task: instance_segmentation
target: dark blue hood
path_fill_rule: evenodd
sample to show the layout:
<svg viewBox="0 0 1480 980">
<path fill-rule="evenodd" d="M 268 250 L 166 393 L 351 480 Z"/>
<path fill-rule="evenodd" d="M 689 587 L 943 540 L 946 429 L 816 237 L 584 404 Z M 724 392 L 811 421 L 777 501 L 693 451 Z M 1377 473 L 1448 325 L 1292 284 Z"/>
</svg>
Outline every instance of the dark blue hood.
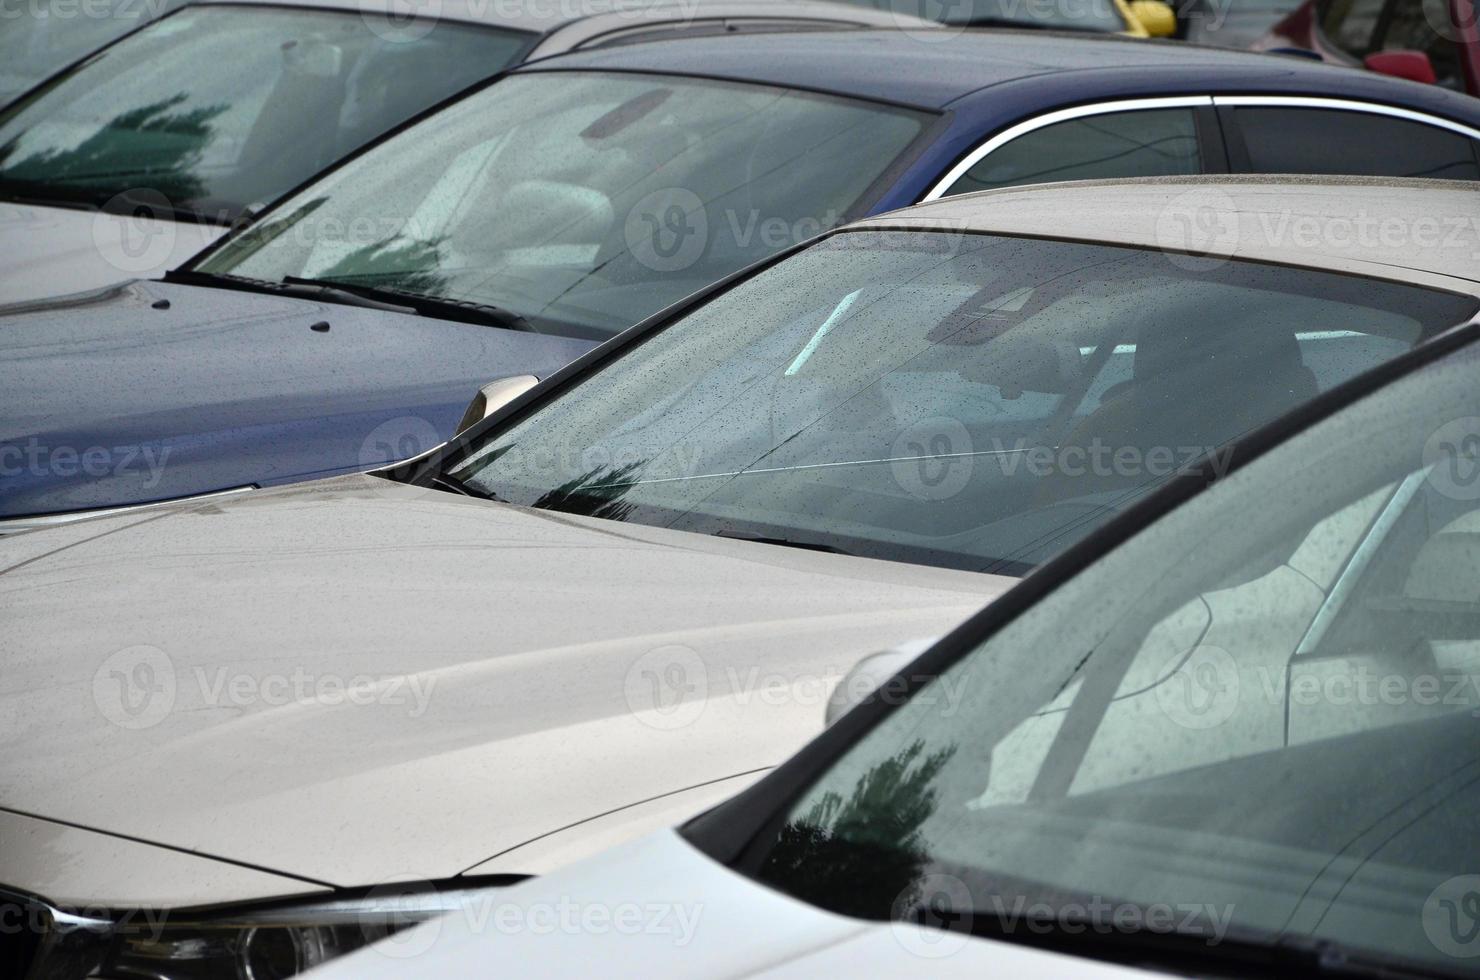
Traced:
<svg viewBox="0 0 1480 980">
<path fill-rule="evenodd" d="M 149 502 L 256 484 L 262 486 L 370 468 L 423 451 L 449 438 L 478 387 L 493 379 L 518 374 L 548 375 L 595 345 L 582 341 L 265 294 L 139 280 L 100 291 L 0 309 L 0 519 Z"/>
</svg>

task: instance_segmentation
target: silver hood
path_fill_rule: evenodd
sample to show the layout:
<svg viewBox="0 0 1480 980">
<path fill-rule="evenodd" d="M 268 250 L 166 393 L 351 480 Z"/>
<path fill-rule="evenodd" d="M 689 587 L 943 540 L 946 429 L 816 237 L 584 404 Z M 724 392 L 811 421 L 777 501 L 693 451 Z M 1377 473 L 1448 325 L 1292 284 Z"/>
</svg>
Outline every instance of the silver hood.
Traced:
<svg viewBox="0 0 1480 980">
<path fill-rule="evenodd" d="M 127 217 L 99 211 L 0 202 L 0 306 L 91 290 L 136 278 L 155 278 L 176 267 L 224 235 L 228 228 L 148 217 Z"/>
<path fill-rule="evenodd" d="M 821 729 L 830 686 L 864 654 L 950 629 L 1011 584 L 1012 579 L 831 555 L 516 508 L 355 476 L 188 505 L 160 506 L 0 540 L 0 807 L 339 886 L 369 884 L 393 877 L 446 878 L 569 825 L 775 765 Z"/>
</svg>

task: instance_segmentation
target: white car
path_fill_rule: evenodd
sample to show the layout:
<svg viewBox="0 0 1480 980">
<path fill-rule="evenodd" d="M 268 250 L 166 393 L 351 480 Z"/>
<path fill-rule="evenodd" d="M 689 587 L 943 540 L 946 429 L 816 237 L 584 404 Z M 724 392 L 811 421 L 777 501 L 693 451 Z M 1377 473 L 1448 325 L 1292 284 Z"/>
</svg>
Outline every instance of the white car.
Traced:
<svg viewBox="0 0 1480 980">
<path fill-rule="evenodd" d="M 890 679 L 792 759 L 735 799 L 689 822 L 547 876 L 498 891 L 446 897 L 452 911 L 311 974 L 317 980 L 449 980 L 466 977 L 615 975 L 665 978 L 956 977 L 1471 977 L 1480 947 L 1480 580 L 1480 319 L 1473 319 L 1195 464 L 1152 499 L 1049 565 Z"/>
<path fill-rule="evenodd" d="M 948 631 L 1027 574 L 1179 474 L 1199 456 L 1438 335 L 1480 308 L 1469 252 L 1415 242 L 1368 245 L 1320 234 L 1270 242 L 1261 217 L 1283 209 L 1302 228 L 1455 213 L 1474 197 L 1467 184 L 1283 178 L 1079 183 L 966 195 L 842 227 L 608 342 L 542 384 L 505 382 L 483 393 L 460 437 L 394 471 L 138 508 L 0 538 L 0 885 L 48 945 L 37 968 L 47 978 L 142 974 L 167 980 L 289 974 L 367 942 L 358 922 L 408 879 L 429 883 L 407 914 L 427 916 L 446 901 L 436 892 L 509 884 L 681 820 L 743 788 L 823 730 L 823 702 L 860 657 Z M 1164 210 L 1192 204 L 1220 237 L 1187 242 Z"/>
<path fill-rule="evenodd" d="M 554 0 L 526 3 L 450 0 L 411 5 L 391 0 L 191 0 L 42 82 L 0 114 L 0 303 L 20 302 L 161 275 L 223 236 L 231 227 L 397 125 L 507 67 L 564 53 L 669 37 L 855 27 L 897 27 L 931 31 L 939 25 L 905 15 L 819 0 Z M 159 0 L 137 0 L 108 17 L 6 19 L 0 55 L 26 44 L 47 47 L 57 25 L 115 25 L 124 12 L 140 13 Z"/>
</svg>

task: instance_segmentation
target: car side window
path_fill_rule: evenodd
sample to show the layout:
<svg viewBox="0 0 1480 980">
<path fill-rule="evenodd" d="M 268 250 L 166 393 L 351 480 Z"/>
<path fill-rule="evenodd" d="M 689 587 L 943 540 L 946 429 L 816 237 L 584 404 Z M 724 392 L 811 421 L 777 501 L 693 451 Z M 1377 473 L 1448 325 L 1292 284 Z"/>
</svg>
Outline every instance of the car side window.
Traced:
<svg viewBox="0 0 1480 980">
<path fill-rule="evenodd" d="M 1267 173 L 1333 174 L 1387 177 L 1414 177 L 1480 180 L 1480 164 L 1475 141 L 1461 134 L 1421 122 L 1352 110 L 1273 106 L 1248 106 L 1221 109 L 1234 172 Z"/>
<path fill-rule="evenodd" d="M 946 196 L 996 188 L 1065 180 L 1196 174 L 1203 170 L 1194 114 L 1192 109 L 1150 109 L 1103 114 L 1064 121 L 1030 131 L 991 152 L 945 191 Z"/>
</svg>

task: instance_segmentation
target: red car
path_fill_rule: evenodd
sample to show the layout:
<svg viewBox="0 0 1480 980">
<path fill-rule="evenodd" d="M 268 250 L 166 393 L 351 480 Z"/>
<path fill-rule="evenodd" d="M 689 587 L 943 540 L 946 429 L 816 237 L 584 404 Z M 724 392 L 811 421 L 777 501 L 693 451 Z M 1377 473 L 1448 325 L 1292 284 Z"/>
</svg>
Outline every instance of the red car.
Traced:
<svg viewBox="0 0 1480 980">
<path fill-rule="evenodd" d="M 1326 61 L 1350 65 L 1360 64 L 1381 73 L 1440 85 L 1480 97 L 1480 0 L 1308 0 L 1254 45 L 1257 50 L 1296 49 L 1312 53 Z"/>
</svg>

